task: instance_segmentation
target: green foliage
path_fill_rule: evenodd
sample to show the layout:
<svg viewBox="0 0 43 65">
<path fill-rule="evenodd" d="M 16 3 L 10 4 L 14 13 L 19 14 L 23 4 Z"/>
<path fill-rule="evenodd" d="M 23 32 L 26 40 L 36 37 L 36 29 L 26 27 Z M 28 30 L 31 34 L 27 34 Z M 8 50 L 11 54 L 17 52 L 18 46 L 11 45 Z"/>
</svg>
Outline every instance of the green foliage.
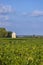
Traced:
<svg viewBox="0 0 43 65">
<path fill-rule="evenodd" d="M 0 38 L 8 38 L 6 37 L 11 38 L 12 32 L 10 31 L 6 31 L 6 29 L 4 28 L 0 28 Z"/>
<path fill-rule="evenodd" d="M 0 28 L 0 38 L 5 37 L 7 37 L 8 34 L 5 28 Z"/>
<path fill-rule="evenodd" d="M 11 38 L 12 36 L 12 32 L 10 31 L 8 31 L 8 36 L 6 37 Z"/>
<path fill-rule="evenodd" d="M 21 39 L 14 39 L 8 38 L 10 39 L 0 39 L 0 65 L 43 65 L 43 38 L 35 38 Z"/>
</svg>

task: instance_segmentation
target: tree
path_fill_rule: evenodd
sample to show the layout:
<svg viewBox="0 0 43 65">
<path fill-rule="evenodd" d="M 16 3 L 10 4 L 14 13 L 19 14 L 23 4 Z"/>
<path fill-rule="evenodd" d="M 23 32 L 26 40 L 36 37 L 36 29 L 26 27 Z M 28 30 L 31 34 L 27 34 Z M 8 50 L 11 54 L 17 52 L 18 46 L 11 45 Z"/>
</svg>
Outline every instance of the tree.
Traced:
<svg viewBox="0 0 43 65">
<path fill-rule="evenodd" d="M 7 37 L 11 38 L 12 36 L 12 32 L 10 31 L 8 31 L 8 36 Z"/>
<path fill-rule="evenodd" d="M 5 28 L 0 28 L 0 38 L 1 38 L 4 37 L 2 38 L 7 37 L 8 33 Z"/>
</svg>

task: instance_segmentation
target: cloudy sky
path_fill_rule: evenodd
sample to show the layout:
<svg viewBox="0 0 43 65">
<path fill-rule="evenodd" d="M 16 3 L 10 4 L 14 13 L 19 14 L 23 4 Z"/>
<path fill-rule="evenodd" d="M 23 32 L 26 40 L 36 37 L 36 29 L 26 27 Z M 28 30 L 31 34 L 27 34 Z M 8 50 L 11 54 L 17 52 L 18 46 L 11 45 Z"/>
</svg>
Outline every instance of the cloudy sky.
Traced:
<svg viewBox="0 0 43 65">
<path fill-rule="evenodd" d="M 4 27 L 8 30 L 14 32 L 18 33 L 16 34 L 19 35 L 32 35 L 30 34 L 34 35 L 32 34 L 39 35 L 43 35 L 43 0 L 0 0 L 0 27 Z"/>
</svg>

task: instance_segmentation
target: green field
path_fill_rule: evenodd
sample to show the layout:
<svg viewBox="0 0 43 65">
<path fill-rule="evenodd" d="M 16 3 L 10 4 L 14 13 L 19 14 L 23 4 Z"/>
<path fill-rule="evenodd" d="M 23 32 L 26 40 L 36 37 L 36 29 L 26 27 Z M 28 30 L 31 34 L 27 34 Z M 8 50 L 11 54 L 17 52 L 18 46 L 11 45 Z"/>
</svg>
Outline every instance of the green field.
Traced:
<svg viewBox="0 0 43 65">
<path fill-rule="evenodd" d="M 0 38 L 0 65 L 43 65 L 43 38 L 22 38 L 18 39 L 20 38 L 14 39 L 8 38 L 10 39 L 6 38 L 7 39 L 3 38 Z"/>
</svg>

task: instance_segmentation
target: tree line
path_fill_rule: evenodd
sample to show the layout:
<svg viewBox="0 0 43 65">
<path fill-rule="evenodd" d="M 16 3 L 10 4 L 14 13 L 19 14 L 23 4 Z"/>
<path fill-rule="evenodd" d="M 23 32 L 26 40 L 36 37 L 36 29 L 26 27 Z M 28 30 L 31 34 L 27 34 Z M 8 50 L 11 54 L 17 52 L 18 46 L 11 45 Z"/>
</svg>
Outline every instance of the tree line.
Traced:
<svg viewBox="0 0 43 65">
<path fill-rule="evenodd" d="M 10 31 L 8 31 L 4 28 L 0 28 L 0 38 L 8 38 L 6 37 L 11 38 L 12 34 L 12 32 Z"/>
</svg>

